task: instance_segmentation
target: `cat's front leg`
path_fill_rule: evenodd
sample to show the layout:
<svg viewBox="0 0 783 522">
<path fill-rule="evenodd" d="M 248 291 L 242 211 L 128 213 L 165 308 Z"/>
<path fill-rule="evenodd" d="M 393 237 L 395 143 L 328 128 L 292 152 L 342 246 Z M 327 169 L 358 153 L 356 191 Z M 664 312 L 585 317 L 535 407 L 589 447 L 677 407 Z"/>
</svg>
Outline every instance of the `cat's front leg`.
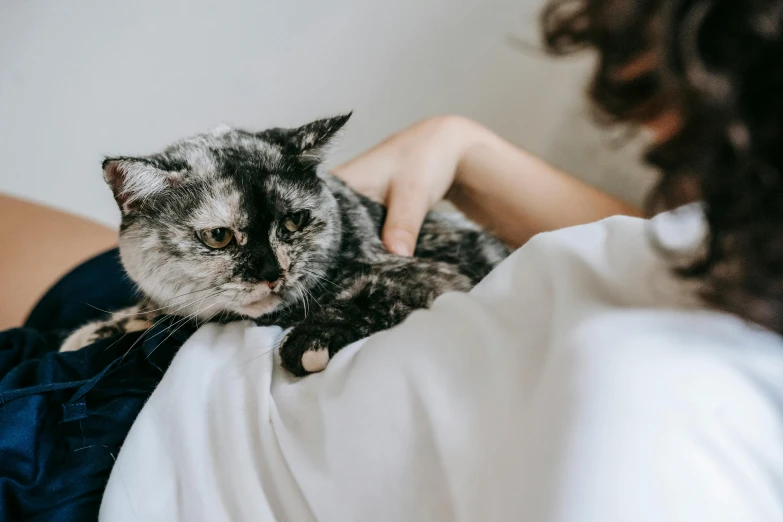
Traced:
<svg viewBox="0 0 783 522">
<path fill-rule="evenodd" d="M 61 345 L 60 352 L 75 351 L 100 340 L 129 333 L 148 329 L 153 325 L 154 315 L 145 311 L 138 305 L 114 312 L 108 321 L 97 321 L 86 324 L 69 335 Z"/>
<path fill-rule="evenodd" d="M 302 376 L 323 370 L 333 355 L 346 346 L 379 331 L 390 328 L 403 320 L 414 310 L 428 307 L 437 296 L 448 291 L 465 291 L 470 289 L 471 283 L 467 277 L 457 272 L 455 267 L 441 263 L 410 259 L 391 266 L 378 267 L 350 282 L 347 287 L 335 300 L 319 309 L 293 328 L 280 345 L 280 354 L 283 367 L 295 375 Z"/>
</svg>

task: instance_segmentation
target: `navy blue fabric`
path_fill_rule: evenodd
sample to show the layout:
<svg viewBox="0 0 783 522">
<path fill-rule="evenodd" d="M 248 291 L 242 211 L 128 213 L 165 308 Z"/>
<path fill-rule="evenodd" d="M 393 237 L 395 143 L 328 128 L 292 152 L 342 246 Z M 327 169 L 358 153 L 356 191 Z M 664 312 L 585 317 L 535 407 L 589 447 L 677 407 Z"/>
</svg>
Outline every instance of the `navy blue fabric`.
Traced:
<svg viewBox="0 0 783 522">
<path fill-rule="evenodd" d="M 102 310 L 113 311 L 133 305 L 136 301 L 133 286 L 120 263 L 118 249 L 113 249 L 89 260 L 74 269 L 55 284 L 33 309 L 23 326 L 41 331 L 48 331 L 56 329 L 74 330 L 89 321 L 105 318 L 106 314 Z"/>
<path fill-rule="evenodd" d="M 57 350 L 65 334 L 88 321 L 106 317 L 99 309 L 114 310 L 133 304 L 133 291 L 119 263 L 117 251 L 113 250 L 91 260 L 72 271 L 54 286 L 37 305 L 23 327 L 0 333 L 0 521 L 96 521 L 103 491 L 118 451 L 140 409 L 158 383 L 179 347 L 192 332 L 188 327 L 176 331 L 175 319 L 167 319 L 145 334 L 135 333 L 116 339 L 107 339 L 75 352 L 60 354 Z"/>
</svg>

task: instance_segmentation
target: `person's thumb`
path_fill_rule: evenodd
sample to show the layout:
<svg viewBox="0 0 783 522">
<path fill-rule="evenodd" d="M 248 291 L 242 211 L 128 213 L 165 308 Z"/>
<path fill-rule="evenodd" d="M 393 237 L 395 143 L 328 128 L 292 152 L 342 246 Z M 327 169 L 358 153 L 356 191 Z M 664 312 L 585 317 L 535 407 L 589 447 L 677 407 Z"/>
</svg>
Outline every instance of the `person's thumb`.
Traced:
<svg viewBox="0 0 783 522">
<path fill-rule="evenodd" d="M 387 199 L 387 215 L 382 234 L 382 240 L 387 249 L 394 254 L 409 256 L 413 254 L 421 226 L 429 209 L 429 204 L 427 193 L 420 187 L 410 186 L 403 188 L 391 187 Z"/>
</svg>

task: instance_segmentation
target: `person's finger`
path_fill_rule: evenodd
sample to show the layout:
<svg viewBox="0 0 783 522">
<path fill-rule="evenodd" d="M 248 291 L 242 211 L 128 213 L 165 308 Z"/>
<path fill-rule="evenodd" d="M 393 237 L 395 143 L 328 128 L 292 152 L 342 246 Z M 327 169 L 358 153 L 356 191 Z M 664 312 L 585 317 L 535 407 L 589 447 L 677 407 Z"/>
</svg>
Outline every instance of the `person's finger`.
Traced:
<svg viewBox="0 0 783 522">
<path fill-rule="evenodd" d="M 409 256 L 413 254 L 421 226 L 429 209 L 429 199 L 427 193 L 423 188 L 412 185 L 402 186 L 397 185 L 390 187 L 387 199 L 387 215 L 382 234 L 382 241 L 389 251 L 398 255 Z"/>
</svg>

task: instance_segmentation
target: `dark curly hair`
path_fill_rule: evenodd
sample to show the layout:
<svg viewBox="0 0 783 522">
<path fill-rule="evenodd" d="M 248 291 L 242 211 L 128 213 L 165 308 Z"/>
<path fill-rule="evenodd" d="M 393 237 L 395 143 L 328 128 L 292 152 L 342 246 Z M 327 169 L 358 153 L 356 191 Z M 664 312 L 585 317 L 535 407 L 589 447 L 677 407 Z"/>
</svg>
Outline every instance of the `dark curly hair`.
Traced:
<svg viewBox="0 0 783 522">
<path fill-rule="evenodd" d="M 565 54 L 584 49 L 596 49 L 598 61 L 589 93 L 602 120 L 612 123 L 646 124 L 666 114 L 676 114 L 679 123 L 671 136 L 647 150 L 645 161 L 659 171 L 661 177 L 647 204 L 650 214 L 696 200 L 703 201 L 710 232 L 703 258 L 678 271 L 681 276 L 702 281 L 704 298 L 713 305 L 783 334 L 783 0 L 551 0 L 542 16 L 545 43 L 550 53 Z"/>
</svg>

